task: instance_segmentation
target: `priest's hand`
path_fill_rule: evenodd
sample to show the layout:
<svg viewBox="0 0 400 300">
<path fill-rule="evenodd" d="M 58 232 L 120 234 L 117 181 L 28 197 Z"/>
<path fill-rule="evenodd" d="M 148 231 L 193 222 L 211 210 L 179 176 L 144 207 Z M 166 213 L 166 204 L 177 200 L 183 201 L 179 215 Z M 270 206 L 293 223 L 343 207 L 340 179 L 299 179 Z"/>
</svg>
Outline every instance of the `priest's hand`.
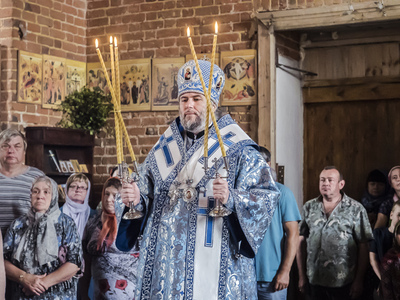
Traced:
<svg viewBox="0 0 400 300">
<path fill-rule="evenodd" d="M 138 187 L 136 183 L 134 182 L 131 183 L 123 182 L 121 191 L 120 193 L 122 202 L 127 206 L 129 207 L 129 202 L 133 202 L 135 206 L 140 203 L 140 192 Z"/>
<path fill-rule="evenodd" d="M 220 201 L 222 204 L 226 204 L 228 200 L 229 196 L 229 192 L 228 183 L 225 179 L 218 177 L 213 182 L 213 194 L 215 199 Z"/>
</svg>

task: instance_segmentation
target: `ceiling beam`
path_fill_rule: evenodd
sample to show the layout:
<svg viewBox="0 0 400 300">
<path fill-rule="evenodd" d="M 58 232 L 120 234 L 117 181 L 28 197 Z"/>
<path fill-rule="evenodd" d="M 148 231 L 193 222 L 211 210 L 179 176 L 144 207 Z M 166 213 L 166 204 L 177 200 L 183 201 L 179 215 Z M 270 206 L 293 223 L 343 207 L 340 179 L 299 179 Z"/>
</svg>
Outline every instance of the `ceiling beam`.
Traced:
<svg viewBox="0 0 400 300">
<path fill-rule="evenodd" d="M 378 1 L 374 1 L 348 4 L 343 4 L 319 7 L 296 9 L 277 11 L 268 11 L 256 13 L 256 17 L 268 27 L 273 26 L 275 31 L 294 30 L 318 28 L 337 26 L 363 24 L 377 22 L 385 22 L 393 20 L 398 20 L 400 17 L 400 0 L 386 0 L 382 2 Z"/>
</svg>

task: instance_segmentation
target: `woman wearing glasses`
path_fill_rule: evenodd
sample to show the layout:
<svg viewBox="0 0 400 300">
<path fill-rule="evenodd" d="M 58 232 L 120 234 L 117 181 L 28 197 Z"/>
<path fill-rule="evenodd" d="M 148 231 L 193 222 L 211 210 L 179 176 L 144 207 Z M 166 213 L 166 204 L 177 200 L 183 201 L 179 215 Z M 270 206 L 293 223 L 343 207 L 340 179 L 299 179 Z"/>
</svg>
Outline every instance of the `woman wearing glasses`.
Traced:
<svg viewBox="0 0 400 300">
<path fill-rule="evenodd" d="M 31 190 L 31 207 L 27 214 L 14 220 L 10 226 L 4 238 L 4 258 L 6 274 L 11 283 L 7 285 L 8 298 L 13 300 L 20 299 L 51 300 L 55 299 L 64 300 L 77 299 L 77 280 L 74 276 L 81 267 L 81 259 L 82 253 L 81 240 L 77 233 L 76 226 L 71 218 L 60 212 L 58 205 L 58 197 L 57 184 L 51 179 L 46 176 L 40 176 L 33 182 Z"/>
<path fill-rule="evenodd" d="M 89 197 L 90 193 L 90 189 L 91 185 L 89 179 L 82 173 L 77 173 L 71 175 L 68 179 L 66 185 L 66 196 L 65 203 L 60 209 L 63 213 L 71 217 L 74 221 L 77 226 L 78 232 L 80 237 L 82 238 L 84 229 L 89 218 L 95 215 L 96 211 L 90 208 L 88 202 Z"/>
</svg>

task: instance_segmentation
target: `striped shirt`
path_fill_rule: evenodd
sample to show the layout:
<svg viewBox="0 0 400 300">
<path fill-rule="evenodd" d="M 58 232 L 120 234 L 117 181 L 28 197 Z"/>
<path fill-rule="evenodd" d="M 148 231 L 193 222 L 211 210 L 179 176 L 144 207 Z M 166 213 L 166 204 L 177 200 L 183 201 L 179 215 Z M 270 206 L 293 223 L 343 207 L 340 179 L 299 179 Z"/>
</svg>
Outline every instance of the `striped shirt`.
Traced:
<svg viewBox="0 0 400 300">
<path fill-rule="evenodd" d="M 0 173 L 0 226 L 3 236 L 13 220 L 27 213 L 31 206 L 30 191 L 33 181 L 38 177 L 45 174 L 38 169 L 30 166 L 27 171 L 23 174 L 10 178 Z"/>
</svg>

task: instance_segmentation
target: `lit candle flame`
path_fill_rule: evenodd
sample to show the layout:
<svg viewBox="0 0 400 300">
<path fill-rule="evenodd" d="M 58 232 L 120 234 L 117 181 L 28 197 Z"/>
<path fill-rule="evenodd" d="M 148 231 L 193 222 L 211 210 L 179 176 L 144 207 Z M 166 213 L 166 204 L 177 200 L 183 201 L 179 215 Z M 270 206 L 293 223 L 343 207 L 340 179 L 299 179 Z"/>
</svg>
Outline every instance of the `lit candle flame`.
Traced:
<svg viewBox="0 0 400 300">
<path fill-rule="evenodd" d="M 98 40 L 96 38 L 95 43 L 95 47 L 98 48 Z"/>
<path fill-rule="evenodd" d="M 218 24 L 219 23 L 215 22 L 215 34 L 219 33 L 218 32 Z"/>
<path fill-rule="evenodd" d="M 114 36 L 114 43 L 115 47 L 118 47 L 117 40 L 116 36 L 115 38 Z"/>
<path fill-rule="evenodd" d="M 110 36 L 110 44 L 113 44 L 113 38 L 114 37 Z"/>
<path fill-rule="evenodd" d="M 187 31 L 187 36 L 190 37 L 190 28 L 188 26 Z"/>
</svg>

